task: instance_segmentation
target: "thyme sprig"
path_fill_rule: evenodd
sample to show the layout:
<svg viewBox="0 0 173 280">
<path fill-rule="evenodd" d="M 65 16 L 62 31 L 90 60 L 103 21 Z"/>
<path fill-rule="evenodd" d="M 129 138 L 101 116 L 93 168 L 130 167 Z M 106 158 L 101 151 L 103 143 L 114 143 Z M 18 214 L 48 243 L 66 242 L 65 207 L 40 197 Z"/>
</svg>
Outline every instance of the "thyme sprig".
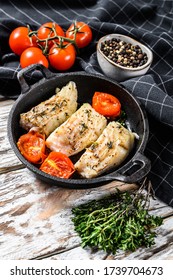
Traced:
<svg viewBox="0 0 173 280">
<path fill-rule="evenodd" d="M 143 185 L 138 190 L 131 193 L 127 191 L 122 193 L 117 189 L 116 193 L 100 200 L 93 200 L 85 204 L 79 206 L 72 209 L 73 216 L 72 220 L 76 231 L 81 238 L 81 243 L 82 247 L 88 246 L 95 249 L 100 249 L 106 251 L 106 252 L 115 254 L 118 249 L 134 251 L 140 247 L 149 247 L 154 244 L 154 240 L 156 236 L 156 232 L 155 229 L 163 223 L 163 219 L 158 216 L 150 215 L 148 210 L 150 197 L 149 194 L 150 189 L 146 193 L 142 191 L 144 187 Z M 150 184 L 148 188 L 152 188 Z"/>
</svg>

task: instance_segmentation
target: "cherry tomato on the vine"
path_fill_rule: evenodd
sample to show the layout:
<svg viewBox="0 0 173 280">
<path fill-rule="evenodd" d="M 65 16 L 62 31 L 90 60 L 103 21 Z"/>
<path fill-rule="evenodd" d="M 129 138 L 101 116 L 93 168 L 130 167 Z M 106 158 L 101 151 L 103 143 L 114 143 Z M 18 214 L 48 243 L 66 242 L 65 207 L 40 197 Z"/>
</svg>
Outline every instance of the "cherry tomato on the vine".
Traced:
<svg viewBox="0 0 173 280">
<path fill-rule="evenodd" d="M 72 44 L 68 43 L 65 43 L 61 46 L 57 46 L 59 45 L 54 44 L 50 50 L 48 55 L 48 59 L 50 63 L 51 66 L 57 70 L 63 71 L 67 70 L 72 67 L 75 62 L 76 56 L 76 52 L 75 48 Z"/>
<path fill-rule="evenodd" d="M 42 52 L 42 50 L 36 47 L 31 47 L 24 50 L 25 51 L 21 54 L 20 59 L 20 64 L 22 68 L 24 68 L 32 64 L 41 64 L 48 68 L 49 64 L 47 59 Z"/>
<path fill-rule="evenodd" d="M 61 26 L 54 22 L 49 22 L 47 23 L 46 23 L 40 26 L 40 27 L 37 32 L 37 36 L 39 40 L 43 40 L 44 38 L 44 40 L 51 37 L 56 36 L 54 35 L 63 36 L 64 38 L 65 34 L 62 28 L 61 27 Z M 54 43 L 51 39 L 48 43 L 49 49 Z M 40 44 L 44 46 L 45 44 L 45 42 L 40 42 Z M 55 39 L 55 41 L 58 41 L 58 39 Z M 54 31 L 55 28 L 55 33 Z"/>
<path fill-rule="evenodd" d="M 78 48 L 81 48 L 85 47 L 91 42 L 92 38 L 92 31 L 90 27 L 86 23 L 82 22 L 76 22 L 72 24 L 71 25 L 66 32 L 66 37 L 74 40 L 75 38 Z M 75 32 L 76 34 L 76 39 L 75 36 Z"/>
<path fill-rule="evenodd" d="M 20 55 L 21 55 L 22 52 L 29 47 L 36 47 L 37 45 L 36 41 L 36 37 L 34 35 L 31 37 L 28 36 L 29 32 L 32 32 L 26 27 L 16 27 L 18 28 L 14 29 L 10 35 L 9 40 L 9 45 L 11 49 L 15 54 Z"/>
</svg>

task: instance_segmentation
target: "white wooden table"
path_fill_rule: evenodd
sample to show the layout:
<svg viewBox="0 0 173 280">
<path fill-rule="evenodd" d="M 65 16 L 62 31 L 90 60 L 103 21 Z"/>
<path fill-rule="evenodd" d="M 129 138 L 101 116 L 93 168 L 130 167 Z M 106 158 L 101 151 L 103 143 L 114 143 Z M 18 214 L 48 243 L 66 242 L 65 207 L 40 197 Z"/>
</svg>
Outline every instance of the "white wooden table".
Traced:
<svg viewBox="0 0 173 280">
<path fill-rule="evenodd" d="M 116 181 L 98 188 L 81 190 L 65 189 L 58 187 L 49 185 L 39 180 L 27 169 L 23 165 L 14 154 L 8 141 L 7 132 L 7 120 L 9 112 L 15 100 L 8 100 L 0 96 L 0 193 L 0 260 L 42 259 L 67 260 L 89 260 L 108 259 L 127 260 L 138 259 L 167 260 L 173 259 L 173 208 L 169 207 L 158 200 L 152 200 L 150 210 L 154 214 L 161 215 L 164 219 L 163 225 L 157 229 L 157 237 L 154 245 L 150 248 L 141 248 L 132 253 L 120 251 L 115 255 L 109 255 L 102 251 L 93 252 L 89 249 L 83 249 L 80 245 L 80 238 L 74 230 L 73 222 L 71 220 L 72 216 L 71 209 L 75 206 L 93 199 L 98 198 L 115 191 L 115 187 L 119 187 L 122 189 L 130 189 L 137 186 Z"/>
</svg>

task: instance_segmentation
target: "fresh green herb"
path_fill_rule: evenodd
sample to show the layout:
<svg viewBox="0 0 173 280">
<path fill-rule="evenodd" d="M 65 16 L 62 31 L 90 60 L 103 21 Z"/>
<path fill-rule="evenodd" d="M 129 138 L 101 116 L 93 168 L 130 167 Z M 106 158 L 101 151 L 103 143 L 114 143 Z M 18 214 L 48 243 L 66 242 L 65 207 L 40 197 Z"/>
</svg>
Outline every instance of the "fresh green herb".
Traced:
<svg viewBox="0 0 173 280">
<path fill-rule="evenodd" d="M 72 209 L 73 216 L 72 220 L 74 224 L 76 232 L 78 233 L 81 238 L 82 244 L 81 242 L 82 247 L 90 246 L 90 247 L 103 250 L 109 253 L 115 254 L 118 249 L 133 251 L 142 246 L 149 247 L 154 244 L 154 240 L 156 236 L 154 229 L 162 224 L 163 220 L 162 217 L 150 215 L 148 210 L 149 194 L 144 194 L 141 188 L 136 191 L 131 193 L 127 191 L 123 193 L 117 190 L 116 193 L 108 197 L 98 200 L 94 200 Z"/>
<path fill-rule="evenodd" d="M 122 126 L 126 126 L 125 121 L 126 123 L 127 117 L 127 115 L 124 110 L 122 110 L 120 116 L 116 118 L 116 122 L 117 120 Z"/>
</svg>

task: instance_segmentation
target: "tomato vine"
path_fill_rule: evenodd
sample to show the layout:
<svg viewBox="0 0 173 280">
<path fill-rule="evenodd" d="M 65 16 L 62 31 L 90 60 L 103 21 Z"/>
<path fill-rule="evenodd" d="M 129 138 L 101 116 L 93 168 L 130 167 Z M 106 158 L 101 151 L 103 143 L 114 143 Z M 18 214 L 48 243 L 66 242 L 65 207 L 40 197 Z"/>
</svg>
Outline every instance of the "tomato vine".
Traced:
<svg viewBox="0 0 173 280">
<path fill-rule="evenodd" d="M 74 22 L 65 33 L 61 26 L 54 22 L 43 23 L 37 30 L 31 30 L 30 26 L 28 25 L 24 27 L 22 26 L 17 28 L 12 31 L 9 37 L 9 44 L 12 51 L 16 54 L 20 56 L 20 64 L 22 68 L 34 63 L 40 63 L 47 67 L 51 66 L 53 68 L 60 71 L 65 71 L 71 68 L 75 64 L 76 57 L 79 53 L 79 49 L 87 46 L 91 42 L 92 38 L 92 31 L 88 24 L 81 22 Z M 37 49 L 42 50 L 39 53 Z M 35 49 L 30 50 L 34 47 Z"/>
</svg>

